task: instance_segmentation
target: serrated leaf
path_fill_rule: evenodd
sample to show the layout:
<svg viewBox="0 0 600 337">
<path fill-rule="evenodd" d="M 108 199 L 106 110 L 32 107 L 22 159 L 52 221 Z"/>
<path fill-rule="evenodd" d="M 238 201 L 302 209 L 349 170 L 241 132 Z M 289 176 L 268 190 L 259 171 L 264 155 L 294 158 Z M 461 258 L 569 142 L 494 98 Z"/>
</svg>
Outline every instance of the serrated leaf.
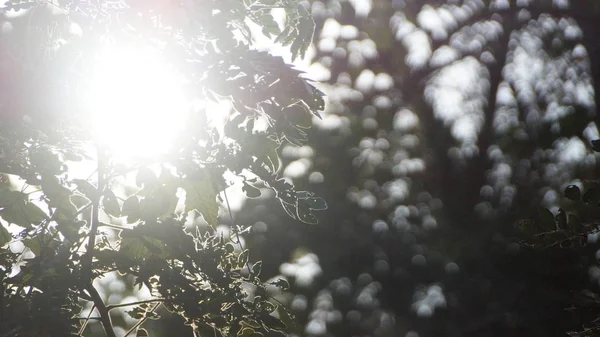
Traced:
<svg viewBox="0 0 600 337">
<path fill-rule="evenodd" d="M 186 207 L 186 210 L 196 210 L 203 216 L 205 221 L 211 226 L 215 226 L 217 223 L 218 210 L 219 206 L 216 200 L 216 193 L 212 186 L 209 175 L 205 174 L 200 180 L 185 179 L 182 186 L 186 193 L 185 203 Z"/>
</svg>

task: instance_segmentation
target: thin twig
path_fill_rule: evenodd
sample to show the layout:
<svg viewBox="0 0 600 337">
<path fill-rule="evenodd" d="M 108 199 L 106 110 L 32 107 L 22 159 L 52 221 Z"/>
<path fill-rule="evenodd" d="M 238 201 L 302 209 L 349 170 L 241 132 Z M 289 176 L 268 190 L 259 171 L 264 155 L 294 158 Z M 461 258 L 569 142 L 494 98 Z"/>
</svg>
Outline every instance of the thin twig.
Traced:
<svg viewBox="0 0 600 337">
<path fill-rule="evenodd" d="M 165 299 L 159 298 L 157 299 L 153 299 L 140 301 L 125 303 L 121 304 L 109 305 L 107 306 L 107 310 L 112 310 L 116 308 L 123 307 L 138 305 L 143 304 L 152 303 L 161 302 L 165 301 Z"/>
<path fill-rule="evenodd" d="M 136 323 L 133 327 L 129 329 L 123 337 L 126 337 L 131 333 L 141 326 L 147 319 L 148 318 L 147 315 L 145 315 L 145 316 Z M 150 311 L 146 312 L 146 314 L 148 313 L 151 313 L 155 311 L 161 303 L 157 303 Z"/>
<path fill-rule="evenodd" d="M 78 334 L 79 336 L 83 336 L 83 333 L 87 326 L 91 318 L 91 316 L 96 307 L 95 304 L 93 304 L 91 309 L 86 318 L 85 317 L 85 321 L 83 322 Z"/>
</svg>

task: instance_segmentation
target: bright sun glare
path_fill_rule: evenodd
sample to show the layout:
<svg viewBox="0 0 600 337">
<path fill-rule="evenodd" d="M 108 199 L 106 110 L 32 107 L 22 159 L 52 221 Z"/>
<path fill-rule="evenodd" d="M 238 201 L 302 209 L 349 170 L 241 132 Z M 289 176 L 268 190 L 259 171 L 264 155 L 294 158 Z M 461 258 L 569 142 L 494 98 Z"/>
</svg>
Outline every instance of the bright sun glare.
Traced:
<svg viewBox="0 0 600 337">
<path fill-rule="evenodd" d="M 183 89 L 183 77 L 161 57 L 157 49 L 133 47 L 123 48 L 112 47 L 99 53 L 94 65 L 94 72 L 91 79 L 88 101 L 92 118 L 94 136 L 101 145 L 107 147 L 117 156 L 127 159 L 131 157 L 150 157 L 165 153 L 169 150 L 185 121 L 188 110 L 188 104 Z"/>
</svg>

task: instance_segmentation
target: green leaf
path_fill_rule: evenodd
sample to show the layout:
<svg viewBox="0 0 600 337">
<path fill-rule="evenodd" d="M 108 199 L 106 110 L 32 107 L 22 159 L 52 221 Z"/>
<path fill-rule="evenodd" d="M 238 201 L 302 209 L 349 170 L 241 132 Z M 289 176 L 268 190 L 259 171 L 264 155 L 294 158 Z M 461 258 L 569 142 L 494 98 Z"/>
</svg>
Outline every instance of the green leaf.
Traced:
<svg viewBox="0 0 600 337">
<path fill-rule="evenodd" d="M 48 216 L 36 205 L 31 202 L 27 202 L 23 210 L 24 214 L 27 218 L 32 224 L 38 224 L 43 221 L 49 218 L 48 217 Z"/>
<path fill-rule="evenodd" d="M 90 203 L 90 199 L 82 195 L 78 194 L 72 194 L 69 199 L 70 199 L 71 203 L 78 209 L 87 205 Z"/>
<path fill-rule="evenodd" d="M 312 117 L 301 104 L 294 104 L 283 109 L 283 112 L 289 122 L 293 125 L 300 128 L 307 129 L 312 126 Z"/>
<path fill-rule="evenodd" d="M 121 209 L 119 205 L 118 201 L 115 195 L 111 190 L 107 190 L 102 197 L 102 208 L 106 214 L 116 217 L 122 216 L 121 215 Z"/>
<path fill-rule="evenodd" d="M 28 228 L 32 225 L 37 225 L 48 218 L 46 214 L 39 207 L 32 203 L 23 199 L 15 199 L 4 207 L 0 212 L 0 216 L 7 222 Z M 19 197 L 28 198 L 24 193 L 21 197 L 22 192 L 11 191 L 11 192 L 16 192 L 11 195 L 15 198 Z"/>
<path fill-rule="evenodd" d="M 563 209 L 559 209 L 559 210 L 556 216 L 555 217 L 556 224 L 557 224 L 559 229 L 563 230 L 567 230 L 567 216 Z"/>
<path fill-rule="evenodd" d="M 283 290 L 288 290 L 290 287 L 288 281 L 282 278 L 278 279 L 269 283 Z"/>
<path fill-rule="evenodd" d="M 579 217 L 575 214 L 570 213 L 568 216 L 568 226 L 572 232 L 577 233 L 582 233 L 586 230 L 585 229 Z"/>
<path fill-rule="evenodd" d="M 122 238 L 120 246 L 119 252 L 131 259 L 137 261 L 141 261 L 153 255 L 163 258 L 168 258 L 168 251 L 166 245 L 159 239 L 144 235 L 140 236 L 126 236 Z"/>
<path fill-rule="evenodd" d="M 255 330 L 251 328 L 245 327 L 239 330 L 237 334 L 238 337 L 251 337 L 255 334 Z"/>
<path fill-rule="evenodd" d="M 287 326 L 283 321 L 273 316 L 266 314 L 265 314 L 261 316 L 261 318 L 266 328 L 270 330 L 277 330 L 281 331 L 285 329 Z"/>
<path fill-rule="evenodd" d="M 312 212 L 311 209 L 306 201 L 308 199 L 299 199 L 297 203 L 297 206 L 296 211 L 298 219 L 305 223 L 310 224 L 317 224 L 318 220 Z"/>
<path fill-rule="evenodd" d="M 39 235 L 32 238 L 23 240 L 23 244 L 27 247 L 37 256 L 39 256 L 43 246 L 43 241 L 42 243 L 43 235 Z"/>
<path fill-rule="evenodd" d="M 251 269 L 251 272 L 252 276 L 257 277 L 261 274 L 262 261 L 257 261 L 259 262 L 254 263 Z"/>
<path fill-rule="evenodd" d="M 209 174 L 204 174 L 202 178 L 197 180 L 187 179 L 183 180 L 183 188 L 186 192 L 185 204 L 187 210 L 194 210 L 198 211 L 209 225 L 214 226 L 217 224 L 218 209 L 219 207 L 216 198 L 216 193 L 212 186 Z"/>
<path fill-rule="evenodd" d="M 42 175 L 41 185 L 49 206 L 57 209 L 54 218 L 58 220 L 71 220 L 77 213 L 77 208 L 71 203 L 70 196 L 73 194 L 71 190 L 63 186 L 55 176 L 49 175 Z"/>
<path fill-rule="evenodd" d="M 546 208 L 544 208 L 540 207 L 539 209 L 538 207 L 538 219 L 540 223 L 546 231 L 555 231 L 556 229 L 556 225 L 555 218 L 551 211 Z"/>
<path fill-rule="evenodd" d="M 238 256 L 238 258 L 237 262 L 238 268 L 244 268 L 248 262 L 249 256 L 249 250 L 245 249 L 247 250 L 242 251 Z"/>
<path fill-rule="evenodd" d="M 291 328 L 295 326 L 295 320 L 291 313 L 282 305 L 278 305 L 277 311 L 279 318 L 286 326 Z"/>
<path fill-rule="evenodd" d="M 305 201 L 308 205 L 310 209 L 315 210 L 327 210 L 328 208 L 326 201 L 323 198 L 319 197 L 310 197 L 306 199 L 305 200 Z"/>
<path fill-rule="evenodd" d="M 282 164 L 281 160 L 277 151 L 279 144 L 278 144 L 274 142 L 269 142 L 267 146 L 266 156 L 268 161 L 268 164 L 266 160 L 265 162 L 269 167 L 271 171 L 272 175 L 280 171 Z"/>
<path fill-rule="evenodd" d="M 149 337 L 148 331 L 146 329 L 142 328 L 138 328 L 136 333 L 136 337 Z"/>
<path fill-rule="evenodd" d="M 12 237 L 9 231 L 0 223 L 0 248 L 4 248 L 4 246 L 12 240 Z"/>
<path fill-rule="evenodd" d="M 98 200 L 99 194 L 99 193 L 96 187 L 95 187 L 90 183 L 86 180 L 80 179 L 74 179 L 73 182 L 77 185 L 77 189 L 90 200 L 94 202 Z"/>
<path fill-rule="evenodd" d="M 122 214 L 127 217 L 127 220 L 130 224 L 139 220 L 141 216 L 140 204 L 137 196 L 133 195 L 126 199 L 123 204 L 122 209 Z"/>
<path fill-rule="evenodd" d="M 76 242 L 79 237 L 79 231 L 82 227 L 86 226 L 87 222 L 85 221 L 60 221 L 57 226 L 58 230 L 68 239 L 72 242 Z"/>
</svg>

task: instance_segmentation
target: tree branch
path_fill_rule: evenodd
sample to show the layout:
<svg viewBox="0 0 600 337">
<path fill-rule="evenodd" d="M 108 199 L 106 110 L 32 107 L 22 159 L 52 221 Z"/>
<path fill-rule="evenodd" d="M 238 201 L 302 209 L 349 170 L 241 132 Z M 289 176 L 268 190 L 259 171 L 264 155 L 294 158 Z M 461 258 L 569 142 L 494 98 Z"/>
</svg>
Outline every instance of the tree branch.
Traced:
<svg viewBox="0 0 600 337">
<path fill-rule="evenodd" d="M 98 311 L 100 315 L 100 320 L 102 324 L 105 331 L 107 337 L 116 337 L 116 335 L 113 328 L 112 323 L 108 309 L 95 287 L 90 283 L 87 287 L 88 292 L 89 292 Z"/>
</svg>

